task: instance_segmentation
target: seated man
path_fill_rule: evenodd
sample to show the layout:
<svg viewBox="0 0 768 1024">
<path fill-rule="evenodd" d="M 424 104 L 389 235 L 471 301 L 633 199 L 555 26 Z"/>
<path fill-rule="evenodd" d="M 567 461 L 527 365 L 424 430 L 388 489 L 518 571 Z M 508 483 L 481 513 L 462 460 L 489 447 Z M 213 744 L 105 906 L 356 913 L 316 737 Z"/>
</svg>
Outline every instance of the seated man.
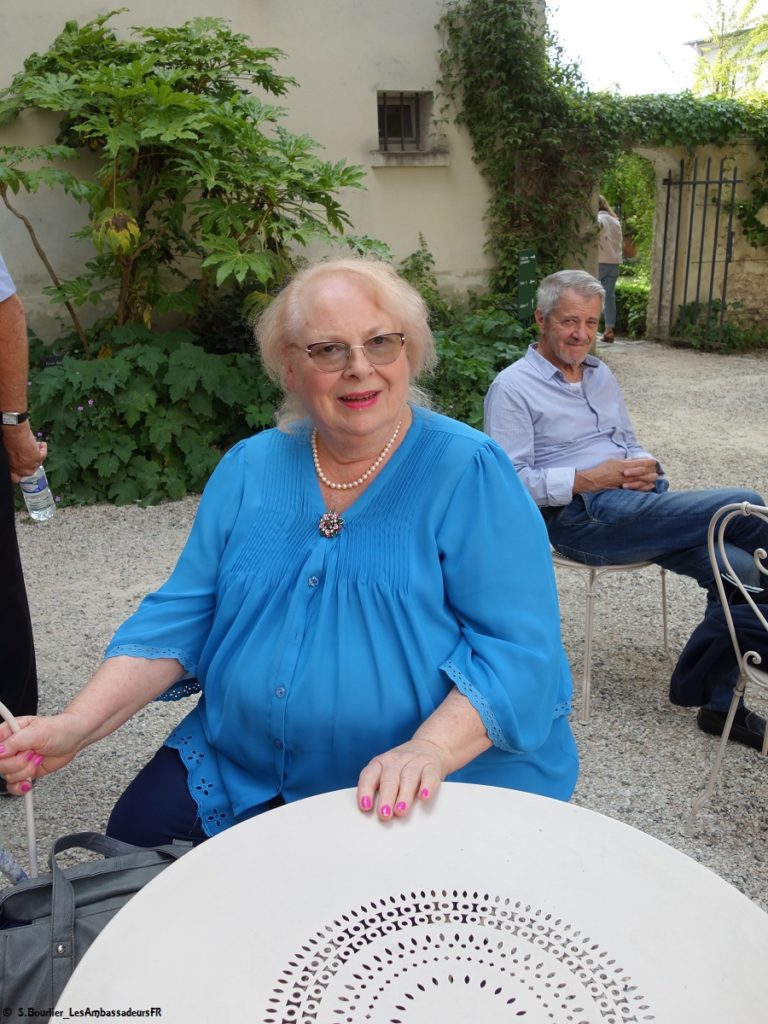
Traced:
<svg viewBox="0 0 768 1024">
<path fill-rule="evenodd" d="M 535 316 L 540 335 L 538 343 L 530 346 L 524 358 L 503 370 L 492 383 L 485 401 L 485 430 L 507 451 L 519 475 L 544 516 L 553 548 L 575 561 L 598 565 L 649 561 L 696 580 L 707 592 L 709 611 L 718 599 L 706 543 L 709 518 L 724 504 L 743 501 L 766 504 L 758 493 L 737 488 L 671 492 L 661 464 L 636 439 L 619 386 L 610 369 L 591 353 L 605 296 L 602 285 L 585 271 L 567 270 L 548 276 L 539 286 Z M 768 527 L 756 517 L 736 520 L 729 534 L 731 565 L 757 594 L 763 585 L 751 556 L 757 546 L 768 548 Z M 704 732 L 721 735 L 737 676 L 733 670 L 715 687 L 709 704 L 698 711 L 697 723 Z M 738 712 L 729 738 L 760 749 L 766 721 L 743 705 Z"/>
</svg>

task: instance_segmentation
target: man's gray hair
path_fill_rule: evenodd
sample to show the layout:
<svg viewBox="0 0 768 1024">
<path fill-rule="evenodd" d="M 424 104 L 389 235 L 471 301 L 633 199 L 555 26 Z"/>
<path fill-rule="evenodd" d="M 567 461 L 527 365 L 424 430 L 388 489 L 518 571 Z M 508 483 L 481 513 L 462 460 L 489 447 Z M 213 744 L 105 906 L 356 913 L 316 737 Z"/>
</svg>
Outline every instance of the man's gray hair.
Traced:
<svg viewBox="0 0 768 1024">
<path fill-rule="evenodd" d="M 537 306 L 545 319 L 558 307 L 564 291 L 571 290 L 584 298 L 599 296 L 601 301 L 601 309 L 605 299 L 605 290 L 598 280 L 590 274 L 581 270 L 564 270 L 552 274 L 541 281 L 537 294 Z"/>
</svg>

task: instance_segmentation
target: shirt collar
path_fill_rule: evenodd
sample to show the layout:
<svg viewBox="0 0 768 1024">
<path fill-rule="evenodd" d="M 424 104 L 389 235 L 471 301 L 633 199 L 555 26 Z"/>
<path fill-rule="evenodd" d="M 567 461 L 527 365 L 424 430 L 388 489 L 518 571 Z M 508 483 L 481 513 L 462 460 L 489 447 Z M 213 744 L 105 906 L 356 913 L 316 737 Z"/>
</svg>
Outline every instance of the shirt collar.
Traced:
<svg viewBox="0 0 768 1024">
<path fill-rule="evenodd" d="M 548 379 L 551 379 L 557 376 L 561 379 L 563 376 L 562 371 L 552 363 L 540 355 L 535 347 L 535 343 L 531 343 L 527 351 L 527 356 L 531 361 L 541 375 Z M 599 366 L 601 361 L 595 356 L 588 353 L 581 365 L 590 369 L 594 369 Z"/>
</svg>

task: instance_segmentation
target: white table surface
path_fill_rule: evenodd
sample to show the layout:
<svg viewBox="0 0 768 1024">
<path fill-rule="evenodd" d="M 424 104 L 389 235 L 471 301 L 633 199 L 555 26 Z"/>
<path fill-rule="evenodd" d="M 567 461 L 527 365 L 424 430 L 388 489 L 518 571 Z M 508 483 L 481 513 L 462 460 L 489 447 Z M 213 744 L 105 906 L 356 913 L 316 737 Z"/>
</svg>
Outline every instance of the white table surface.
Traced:
<svg viewBox="0 0 768 1024">
<path fill-rule="evenodd" d="M 582 808 L 504 789 L 448 784 L 429 807 L 417 807 L 408 820 L 382 823 L 357 811 L 352 789 L 291 804 L 235 827 L 200 846 L 152 881 L 116 916 L 86 954 L 57 1005 L 59 1009 L 161 1010 L 163 1023 L 246 1021 L 267 1024 L 310 1021 L 314 1024 L 478 1024 L 515 1020 L 525 1024 L 664 1022 L 668 1024 L 754 1024 L 768 1013 L 764 976 L 768 959 L 768 916 L 727 883 L 683 854 L 624 824 Z"/>
</svg>

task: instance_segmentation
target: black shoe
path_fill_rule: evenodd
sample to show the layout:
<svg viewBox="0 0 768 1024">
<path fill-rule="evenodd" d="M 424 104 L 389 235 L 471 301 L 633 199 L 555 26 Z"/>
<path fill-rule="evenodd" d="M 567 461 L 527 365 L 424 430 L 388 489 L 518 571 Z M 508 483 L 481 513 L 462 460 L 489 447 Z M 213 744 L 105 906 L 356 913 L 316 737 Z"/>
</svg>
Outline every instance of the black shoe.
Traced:
<svg viewBox="0 0 768 1024">
<path fill-rule="evenodd" d="M 761 751 L 766 727 L 765 719 L 743 706 L 737 708 L 729 735 L 729 740 L 742 743 L 755 749 Z M 697 713 L 697 724 L 700 729 L 709 734 L 721 736 L 726 722 L 727 713 L 714 710 L 703 706 Z"/>
</svg>

